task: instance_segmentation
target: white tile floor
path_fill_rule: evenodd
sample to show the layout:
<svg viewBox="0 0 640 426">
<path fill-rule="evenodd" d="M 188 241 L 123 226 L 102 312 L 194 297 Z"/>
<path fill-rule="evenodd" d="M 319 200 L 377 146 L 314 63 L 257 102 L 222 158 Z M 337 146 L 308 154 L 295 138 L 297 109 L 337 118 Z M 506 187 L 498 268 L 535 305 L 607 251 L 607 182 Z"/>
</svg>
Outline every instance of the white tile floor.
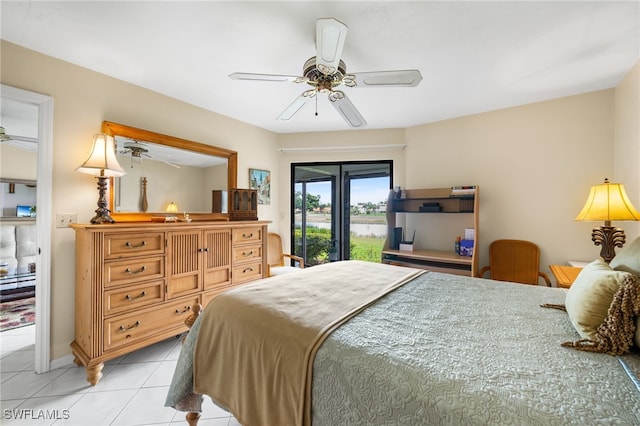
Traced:
<svg viewBox="0 0 640 426">
<path fill-rule="evenodd" d="M 95 387 L 86 382 L 85 369 L 72 365 L 38 375 L 34 373 L 34 352 L 35 326 L 28 326 L 0 333 L 0 424 L 25 426 L 32 425 L 70 425 L 89 426 L 112 425 L 186 425 L 185 413 L 163 406 L 180 350 L 180 341 L 176 337 L 105 363 L 103 377 Z M 238 422 L 227 412 L 214 405 L 206 396 L 199 426 L 239 426 Z M 21 415 L 22 419 L 14 418 Z"/>
</svg>

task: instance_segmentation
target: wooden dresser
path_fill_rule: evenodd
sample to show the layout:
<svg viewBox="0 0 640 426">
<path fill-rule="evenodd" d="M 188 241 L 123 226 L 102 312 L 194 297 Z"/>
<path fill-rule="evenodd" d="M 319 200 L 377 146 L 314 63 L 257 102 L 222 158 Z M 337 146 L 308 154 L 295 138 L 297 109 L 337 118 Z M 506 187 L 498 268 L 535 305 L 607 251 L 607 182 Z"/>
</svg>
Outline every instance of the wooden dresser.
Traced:
<svg viewBox="0 0 640 426">
<path fill-rule="evenodd" d="M 99 225 L 72 224 L 76 237 L 75 339 L 71 344 L 75 364 L 86 367 L 88 380 L 93 386 L 99 381 L 104 362 L 187 331 L 184 321 L 196 302 L 205 305 L 219 293 L 235 286 L 266 277 L 266 247 L 267 221 L 222 221 L 217 222 L 165 223 L 123 223 Z"/>
</svg>

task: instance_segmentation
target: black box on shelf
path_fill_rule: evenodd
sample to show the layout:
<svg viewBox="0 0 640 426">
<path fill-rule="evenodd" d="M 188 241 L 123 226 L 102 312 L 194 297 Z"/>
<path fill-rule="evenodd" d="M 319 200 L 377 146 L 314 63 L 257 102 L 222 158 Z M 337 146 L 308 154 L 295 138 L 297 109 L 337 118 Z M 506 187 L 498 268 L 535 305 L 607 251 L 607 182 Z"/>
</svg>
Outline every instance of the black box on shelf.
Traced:
<svg viewBox="0 0 640 426">
<path fill-rule="evenodd" d="M 443 207 L 439 204 L 441 203 L 433 202 L 425 202 L 427 203 L 423 203 L 423 205 L 419 207 L 419 211 L 422 212 L 441 212 Z"/>
</svg>

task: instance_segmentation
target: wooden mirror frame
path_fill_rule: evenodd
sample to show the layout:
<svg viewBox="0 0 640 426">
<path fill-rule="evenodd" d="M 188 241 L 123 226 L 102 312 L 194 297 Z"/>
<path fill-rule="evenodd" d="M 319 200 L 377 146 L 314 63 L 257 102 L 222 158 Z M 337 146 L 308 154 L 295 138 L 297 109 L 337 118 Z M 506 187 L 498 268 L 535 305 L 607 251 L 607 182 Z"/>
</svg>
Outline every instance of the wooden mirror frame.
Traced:
<svg viewBox="0 0 640 426">
<path fill-rule="evenodd" d="M 102 133 L 112 136 L 120 136 L 128 138 L 177 148 L 227 159 L 227 190 L 237 187 L 237 151 L 230 150 L 180 138 L 107 121 L 102 122 Z M 114 201 L 115 197 L 114 184 L 114 178 L 110 178 L 109 189 L 109 208 L 111 212 L 111 217 L 117 222 L 141 222 L 152 221 L 152 216 L 163 216 L 162 212 L 155 213 L 137 212 L 114 212 Z M 192 219 L 197 221 L 206 220 L 229 220 L 228 214 L 220 213 L 187 212 Z"/>
</svg>

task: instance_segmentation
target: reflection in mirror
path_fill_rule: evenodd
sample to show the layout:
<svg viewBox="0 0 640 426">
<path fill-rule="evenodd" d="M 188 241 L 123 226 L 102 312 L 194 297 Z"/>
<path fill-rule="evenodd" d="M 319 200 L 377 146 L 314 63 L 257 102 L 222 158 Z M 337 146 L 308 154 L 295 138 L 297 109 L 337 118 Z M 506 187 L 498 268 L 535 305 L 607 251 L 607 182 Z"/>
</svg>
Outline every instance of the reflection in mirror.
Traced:
<svg viewBox="0 0 640 426">
<path fill-rule="evenodd" d="M 109 122 L 103 122 L 103 132 L 115 136 L 118 162 L 128 174 L 114 180 L 110 193 L 112 216 L 118 221 L 148 221 L 152 216 L 167 215 L 176 215 L 176 213 L 167 213 L 168 206 L 174 203 L 180 216 L 187 212 L 192 218 L 203 220 L 225 218 L 221 213 L 212 213 L 212 190 L 227 190 L 236 185 L 237 153 L 233 151 Z"/>
<path fill-rule="evenodd" d="M 114 212 L 164 212 L 172 201 L 177 207 L 178 212 L 211 212 L 212 202 L 211 198 L 212 190 L 227 190 L 227 158 L 206 155 L 185 150 L 116 136 L 118 161 L 128 174 L 115 179 Z"/>
</svg>

